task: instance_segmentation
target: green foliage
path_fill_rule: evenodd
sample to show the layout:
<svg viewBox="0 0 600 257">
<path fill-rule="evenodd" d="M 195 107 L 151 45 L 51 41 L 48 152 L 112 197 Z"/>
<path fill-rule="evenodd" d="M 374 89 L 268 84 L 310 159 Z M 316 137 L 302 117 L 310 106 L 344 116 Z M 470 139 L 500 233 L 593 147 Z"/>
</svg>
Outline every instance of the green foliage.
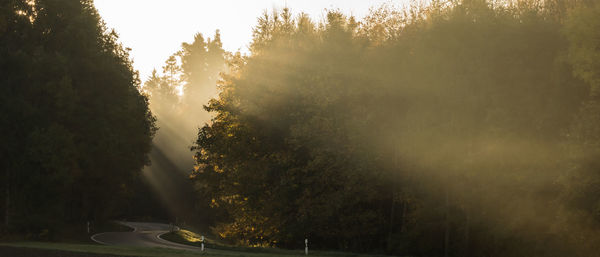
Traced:
<svg viewBox="0 0 600 257">
<path fill-rule="evenodd" d="M 162 68 L 162 75 L 154 70 L 152 74 L 144 83 L 144 89 L 150 96 L 153 111 L 160 117 L 159 121 L 167 124 L 176 123 L 183 119 L 195 124 L 205 121 L 201 121 L 206 118 L 207 114 L 198 113 L 198 110 L 202 111 L 202 106 L 215 92 L 219 73 L 224 70 L 226 54 L 222 46 L 218 29 L 213 38 L 205 39 L 201 33 L 196 34 L 192 43 L 182 43 L 181 50 L 175 53 L 168 58 Z"/>
<path fill-rule="evenodd" d="M 361 21 L 331 10 L 322 23 L 314 23 L 304 13 L 294 18 L 289 10 L 261 15 L 255 28 L 249 56 L 234 55 L 229 61 L 230 72 L 222 74 L 219 97 L 211 100 L 205 108 L 215 114 L 211 122 L 200 129 L 195 147 L 196 168 L 192 175 L 199 193 L 220 217 L 213 229 L 224 239 L 247 245 L 274 245 L 299 249 L 307 236 L 314 247 L 423 256 L 560 256 L 568 253 L 579 256 L 593 256 L 598 231 L 582 227 L 597 227 L 597 202 L 594 161 L 588 166 L 579 166 L 586 155 L 589 161 L 597 160 L 597 152 L 580 147 L 593 140 L 598 125 L 591 88 L 595 88 L 594 67 L 594 25 L 598 19 L 593 8 L 575 8 L 567 18 L 568 9 L 580 5 L 574 2 L 540 1 L 491 2 L 481 1 L 433 1 L 428 5 L 402 11 L 383 6 Z"/>
<path fill-rule="evenodd" d="M 581 5 L 571 11 L 565 23 L 564 32 L 569 40 L 570 44 L 568 54 L 569 61 L 573 64 L 575 74 L 590 84 L 596 95 L 600 84 L 600 75 L 597 70 L 600 70 L 600 51 L 598 47 L 600 44 L 600 40 L 597 35 L 600 25 L 600 19 L 596 18 L 600 15 L 600 4 L 596 3 L 595 4 Z"/>
<path fill-rule="evenodd" d="M 161 73 L 154 71 L 144 84 L 143 89 L 149 96 L 151 110 L 157 117 L 157 124 L 161 127 L 153 141 L 153 165 L 148 168 L 146 176 L 160 181 L 161 195 L 163 202 L 168 204 L 172 216 L 195 226 L 205 227 L 215 215 L 207 209 L 197 210 L 201 206 L 194 203 L 198 197 L 193 194 L 193 186 L 188 176 L 190 169 L 193 165 L 193 160 L 190 156 L 190 143 L 196 138 L 198 126 L 210 121 L 210 114 L 203 109 L 203 105 L 216 94 L 218 75 L 225 67 L 225 59 L 227 55 L 222 47 L 219 31 L 216 31 L 212 39 L 206 38 L 201 34 L 196 34 L 192 43 L 182 43 L 181 49 L 172 55 L 166 60 Z"/>
<path fill-rule="evenodd" d="M 130 188 L 142 167 L 148 163 L 147 155 L 155 129 L 154 118 L 148 109 L 146 97 L 140 94 L 137 73 L 133 71 L 127 50 L 117 43 L 117 34 L 107 29 L 90 1 L 5 1 L 2 8 L 3 22 L 0 38 L 0 69 L 4 72 L 1 80 L 0 109 L 2 114 L 0 133 L 2 143 L 0 165 L 6 173 L 2 180 L 3 210 L 6 217 L 5 225 L 14 230 L 36 233 L 44 230 L 49 238 L 61 223 L 82 223 L 87 220 L 101 220 L 121 214 L 131 192 Z"/>
</svg>

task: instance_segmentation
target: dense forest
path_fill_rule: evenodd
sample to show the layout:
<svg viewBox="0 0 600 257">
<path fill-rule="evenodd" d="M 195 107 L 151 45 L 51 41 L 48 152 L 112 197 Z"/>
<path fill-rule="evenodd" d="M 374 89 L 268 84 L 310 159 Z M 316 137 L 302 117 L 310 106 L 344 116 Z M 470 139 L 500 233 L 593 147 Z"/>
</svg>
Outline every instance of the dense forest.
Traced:
<svg viewBox="0 0 600 257">
<path fill-rule="evenodd" d="M 52 239 L 62 228 L 124 217 L 166 215 L 178 223 L 186 222 L 202 229 L 210 228 L 223 241 L 246 246 L 301 248 L 308 237 L 311 248 L 405 256 L 596 256 L 600 249 L 600 0 L 433 0 L 400 8 L 391 4 L 375 7 L 362 20 L 335 10 L 328 10 L 322 20 L 284 8 L 258 16 L 248 54 L 225 52 L 219 30 L 211 38 L 197 33 L 191 43 L 185 43 L 142 83 L 126 48 L 119 43 L 116 31 L 108 29 L 90 0 L 0 0 L 0 210 L 2 234 L 26 234 L 31 239 Z"/>
<path fill-rule="evenodd" d="M 149 161 L 147 154 L 151 148 L 155 128 L 155 119 L 148 107 L 147 97 L 140 93 L 140 81 L 132 66 L 127 49 L 117 43 L 117 34 L 105 26 L 91 1 L 23 0 L 0 1 L 0 129 L 1 204 L 2 232 L 27 234 L 30 239 L 50 239 L 67 227 L 77 227 L 85 232 L 87 222 L 96 222 L 130 214 L 132 210 L 131 200 L 137 192 L 149 190 L 139 179 L 140 171 Z"/>
<path fill-rule="evenodd" d="M 598 97 L 600 78 L 600 4 L 596 1 L 436 1 L 403 9 L 387 5 L 374 9 L 362 21 L 334 10 L 328 12 L 324 21 L 316 21 L 304 14 L 294 15 L 287 9 L 259 16 L 249 54 L 227 54 L 228 71 L 221 73 L 218 95 L 204 107 L 213 114 L 212 120 L 200 129 L 194 150 L 196 163 L 192 176 L 203 213 L 211 209 L 214 231 L 222 238 L 238 244 L 300 248 L 308 237 L 313 248 L 425 256 L 594 256 L 600 249 L 599 139 L 600 117 Z"/>
</svg>

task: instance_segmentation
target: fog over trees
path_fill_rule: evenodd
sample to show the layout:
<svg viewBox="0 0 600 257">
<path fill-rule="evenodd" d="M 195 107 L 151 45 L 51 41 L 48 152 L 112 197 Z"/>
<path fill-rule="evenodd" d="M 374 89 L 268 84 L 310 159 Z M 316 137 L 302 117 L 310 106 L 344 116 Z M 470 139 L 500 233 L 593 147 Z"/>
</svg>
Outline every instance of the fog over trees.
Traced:
<svg viewBox="0 0 600 257">
<path fill-rule="evenodd" d="M 320 249 L 404 256 L 596 256 L 600 246 L 600 6 L 599 0 L 535 0 L 509 1 L 493 0 L 431 1 L 402 8 L 391 5 L 376 6 L 362 20 L 332 9 L 320 20 L 291 9 L 269 10 L 258 17 L 248 55 L 224 51 L 219 30 L 212 35 L 195 34 L 193 42 L 186 42 L 142 83 L 133 68 L 127 50 L 117 43 L 117 33 L 106 28 L 90 1 L 14 0 L 0 2 L 0 143 L 2 231 L 13 233 L 53 234 L 61 225 L 145 215 L 171 219 L 211 233 L 224 242 L 246 246 L 302 248 L 307 237 L 312 249 Z"/>
<path fill-rule="evenodd" d="M 219 77 L 219 73 L 225 70 L 225 59 L 227 54 L 222 48 L 219 31 L 216 31 L 212 38 L 205 38 L 200 32 L 194 36 L 193 43 L 182 43 L 180 50 L 167 58 L 160 72 L 155 70 L 152 74 L 144 83 L 143 90 L 150 97 L 150 106 L 153 112 L 158 117 L 157 124 L 160 129 L 153 141 L 153 149 L 151 156 L 153 164 L 144 171 L 153 186 L 161 196 L 163 204 L 168 208 L 170 217 L 205 229 L 213 222 L 210 213 L 205 211 L 205 206 L 198 206 L 197 201 L 198 196 L 194 192 L 193 184 L 189 177 L 194 163 L 193 154 L 189 151 L 197 136 L 197 131 L 200 126 L 210 120 L 210 114 L 202 107 L 211 97 L 215 97 L 217 93 L 215 83 Z"/>
<path fill-rule="evenodd" d="M 429 4 L 402 10 L 388 6 L 374 9 L 363 21 L 335 11 L 329 11 L 324 21 L 315 21 L 303 14 L 293 16 L 288 9 L 259 17 L 249 56 L 233 55 L 229 61 L 230 71 L 222 74 L 219 97 L 212 99 L 205 108 L 216 116 L 200 130 L 195 147 L 196 167 L 193 176 L 198 192 L 218 216 L 213 228 L 221 237 L 242 244 L 299 248 L 306 237 L 318 248 L 424 256 L 593 256 L 597 251 L 598 230 L 597 155 L 598 112 L 597 93 L 598 51 L 599 5 L 594 2 L 534 1 L 433 1 Z"/>
</svg>

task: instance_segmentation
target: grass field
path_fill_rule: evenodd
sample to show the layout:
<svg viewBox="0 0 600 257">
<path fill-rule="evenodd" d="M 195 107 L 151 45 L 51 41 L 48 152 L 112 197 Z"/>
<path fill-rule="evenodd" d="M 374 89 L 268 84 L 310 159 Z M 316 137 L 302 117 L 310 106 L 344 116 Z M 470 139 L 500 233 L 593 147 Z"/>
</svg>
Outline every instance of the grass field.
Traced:
<svg viewBox="0 0 600 257">
<path fill-rule="evenodd" d="M 12 243 L 0 243 L 0 246 L 20 247 L 29 248 L 75 252 L 114 255 L 123 256 L 156 257 L 174 257 L 179 256 L 183 257 L 190 256 L 199 256 L 199 254 L 182 250 L 159 248 L 127 247 L 115 246 L 110 246 L 87 244 L 57 243 L 39 242 L 14 242 Z M 222 256 L 220 255 L 203 254 L 206 256 Z"/>
<path fill-rule="evenodd" d="M 238 254 L 254 254 L 251 256 L 304 256 L 304 249 L 296 250 L 288 250 L 276 248 L 249 247 L 233 246 L 225 244 L 217 240 L 215 240 L 210 237 L 205 237 L 205 247 L 217 250 L 221 250 L 224 252 L 234 252 Z M 181 229 L 181 230 L 164 234 L 160 237 L 166 240 L 177 243 L 199 247 L 200 245 L 201 236 L 189 230 Z M 310 256 L 336 257 L 347 256 L 386 256 L 384 255 L 369 255 L 345 252 L 327 251 L 310 251 Z"/>
<path fill-rule="evenodd" d="M 288 257 L 293 256 L 304 256 L 304 249 L 292 250 L 287 250 L 275 248 L 248 247 L 234 246 L 226 244 L 209 236 L 205 238 L 205 247 L 208 249 L 204 252 L 198 252 L 185 250 L 161 248 L 114 246 L 99 245 L 88 239 L 89 235 L 81 233 L 77 233 L 78 237 L 72 236 L 77 239 L 60 242 L 19 241 L 15 240 L 4 242 L 0 241 L 0 256 L 23 257 L 32 257 L 36 256 L 47 257 L 113 257 L 126 256 L 149 257 L 180 257 L 203 256 L 267 257 L 282 256 Z M 201 236 L 189 230 L 181 229 L 181 230 L 164 234 L 160 238 L 177 243 L 200 247 Z M 380 255 L 368 255 L 344 252 L 326 251 L 310 251 L 309 256 L 325 257 L 356 256 L 382 256 Z M 121 225 L 115 222 L 110 222 L 97 227 L 96 232 L 113 231 L 131 231 L 131 228 Z"/>
<path fill-rule="evenodd" d="M 87 244 L 58 243 L 38 242 L 13 242 L 11 243 L 0 243 L 0 256 L 5 256 L 2 252 L 2 246 L 5 249 L 14 247 L 39 249 L 51 251 L 64 251 L 68 252 L 96 254 L 109 257 L 116 256 L 158 257 L 187 257 L 210 256 L 260 257 L 289 256 L 304 256 L 303 251 L 296 251 L 277 249 L 253 249 L 243 248 L 215 249 L 209 249 L 204 253 L 173 249 L 161 248 L 128 247 L 116 246 L 110 246 Z M 376 255 L 364 255 L 349 253 L 335 252 L 313 251 L 308 256 L 326 257 L 339 256 L 378 256 Z M 82 255 L 87 257 L 89 255 Z"/>
</svg>

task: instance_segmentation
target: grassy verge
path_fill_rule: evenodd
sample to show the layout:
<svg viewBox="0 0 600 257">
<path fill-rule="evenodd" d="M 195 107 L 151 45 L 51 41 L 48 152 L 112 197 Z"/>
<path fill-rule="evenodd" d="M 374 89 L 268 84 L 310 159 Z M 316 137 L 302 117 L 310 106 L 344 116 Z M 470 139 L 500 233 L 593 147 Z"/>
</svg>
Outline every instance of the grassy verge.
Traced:
<svg viewBox="0 0 600 257">
<path fill-rule="evenodd" d="M 249 247 L 233 246 L 224 244 L 210 238 L 205 238 L 205 248 L 243 253 L 248 253 L 269 256 L 304 256 L 304 250 L 288 250 L 276 248 Z M 193 246 L 200 247 L 201 243 L 201 236 L 189 230 L 182 229 L 178 231 L 171 232 L 161 235 L 161 238 L 173 242 Z M 383 256 L 381 255 L 368 255 L 344 252 L 326 251 L 310 251 L 310 256 L 337 257 L 342 256 L 346 256 L 350 257 L 355 256 Z"/>
<path fill-rule="evenodd" d="M 209 254 L 201 254 L 183 250 L 160 248 L 134 247 L 106 246 L 101 245 L 81 244 L 58 243 L 36 242 L 14 242 L 12 243 L 0 243 L 0 246 L 18 247 L 29 248 L 75 252 L 100 254 L 104 254 L 124 256 L 153 257 L 189 257 L 202 255 L 205 256 L 219 256 L 221 255 Z"/>
<path fill-rule="evenodd" d="M 124 232 L 133 231 L 132 228 L 122 225 L 120 223 L 112 221 L 108 221 L 96 224 L 90 224 L 90 233 L 87 232 L 87 224 L 83 223 L 75 224 L 66 224 L 52 228 L 45 229 L 41 229 L 38 231 L 21 232 L 7 233 L 0 233 L 0 242 L 10 242 L 33 241 L 53 242 L 76 243 L 94 243 L 90 238 L 91 235 L 104 232 Z"/>
<path fill-rule="evenodd" d="M 286 255 L 300 255 L 304 252 L 300 251 L 295 251 L 272 248 L 245 247 L 237 246 L 232 246 L 220 243 L 217 241 L 210 238 L 205 238 L 205 248 L 229 251 L 236 251 L 250 253 L 255 253 L 276 254 L 279 256 Z M 195 233 L 184 229 L 178 230 L 180 231 L 171 232 L 161 235 L 161 238 L 173 242 L 193 246 L 200 247 L 201 243 L 201 236 Z"/>
<path fill-rule="evenodd" d="M 0 243 L 1 246 L 41 249 L 52 251 L 63 251 L 96 254 L 114 256 L 160 257 L 190 257 L 211 256 L 260 257 L 291 256 L 304 256 L 303 252 L 299 251 L 295 251 L 278 249 L 252 248 L 234 247 L 230 247 L 226 249 L 218 250 L 210 249 L 203 253 L 184 250 L 161 248 L 137 247 L 111 246 L 84 244 L 54 243 L 41 242 L 15 242 L 11 243 Z M 321 257 L 348 256 L 377 256 L 375 255 L 362 255 L 349 253 L 316 251 L 312 251 L 308 256 Z"/>
<path fill-rule="evenodd" d="M 215 256 L 256 257 L 293 256 L 304 256 L 303 250 L 288 250 L 273 248 L 266 248 L 240 247 L 223 244 L 210 238 L 205 239 L 206 252 L 201 252 L 175 249 L 142 247 L 110 246 L 100 245 L 89 242 L 63 242 L 59 243 L 32 241 L 16 241 L 0 243 L 6 253 L 19 253 L 27 255 L 32 252 L 37 256 L 53 256 L 90 257 L 86 254 L 96 254 L 100 257 L 128 256 L 147 257 L 174 257 Z M 200 235 L 188 230 L 181 230 L 161 235 L 163 239 L 182 244 L 196 246 L 200 246 Z M 374 255 L 364 255 L 340 252 L 310 251 L 310 256 L 332 257 L 345 256 L 376 256 Z M 101 227 L 98 226 L 96 231 L 132 231 L 129 227 L 124 226 L 117 223 L 107 223 Z M 6 247 L 10 248 L 19 247 L 17 248 L 39 249 L 39 251 L 26 250 L 7 250 Z M 65 251 L 79 254 L 58 253 L 55 251 Z M 0 249 L 0 256 L 4 256 L 4 253 Z M 86 239 L 90 237 L 86 234 Z"/>
</svg>

